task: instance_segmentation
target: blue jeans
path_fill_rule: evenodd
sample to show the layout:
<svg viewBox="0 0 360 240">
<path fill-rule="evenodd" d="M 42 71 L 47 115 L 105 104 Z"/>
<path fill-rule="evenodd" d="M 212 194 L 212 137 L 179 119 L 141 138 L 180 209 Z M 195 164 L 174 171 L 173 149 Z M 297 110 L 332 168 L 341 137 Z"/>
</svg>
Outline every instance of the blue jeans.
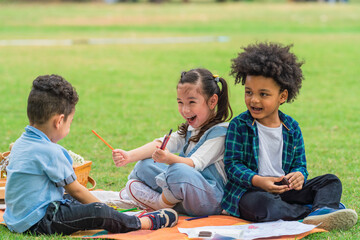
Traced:
<svg viewBox="0 0 360 240">
<path fill-rule="evenodd" d="M 214 164 L 210 165 L 201 172 L 194 169 L 194 168 L 182 163 L 177 163 L 170 165 L 162 163 L 154 163 L 153 159 L 146 159 L 138 162 L 130 174 L 128 178 L 140 180 L 154 190 L 160 193 L 163 193 L 166 199 L 172 203 L 177 203 L 174 208 L 177 212 L 192 216 L 215 215 L 221 213 L 222 209 L 220 205 L 223 194 L 224 183 Z"/>
<path fill-rule="evenodd" d="M 307 216 L 312 210 L 326 206 L 331 208 L 338 209 L 342 192 L 342 185 L 340 179 L 334 175 L 328 174 L 309 179 L 300 191 L 292 190 L 279 194 L 273 194 L 255 187 L 248 190 L 241 198 L 239 204 L 240 217 L 250 221 L 260 222 L 275 221 L 280 219 L 285 220 L 298 220 Z M 312 205 L 312 209 L 311 207 L 305 205 Z"/>
<path fill-rule="evenodd" d="M 121 213 L 102 203 L 81 204 L 81 203 L 73 199 L 64 203 L 58 201 L 50 203 L 47 209 L 45 216 L 37 223 L 30 228 L 26 233 L 39 234 L 58 234 L 69 235 L 80 230 L 104 229 L 113 233 L 122 233 L 140 229 L 141 226 L 139 218 Z"/>
</svg>

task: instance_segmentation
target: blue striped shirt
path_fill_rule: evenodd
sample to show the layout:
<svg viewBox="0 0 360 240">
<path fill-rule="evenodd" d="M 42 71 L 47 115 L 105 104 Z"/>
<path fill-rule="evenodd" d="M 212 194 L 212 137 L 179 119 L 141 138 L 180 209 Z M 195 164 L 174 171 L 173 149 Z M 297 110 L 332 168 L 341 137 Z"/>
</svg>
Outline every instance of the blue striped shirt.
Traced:
<svg viewBox="0 0 360 240">
<path fill-rule="evenodd" d="M 249 111 L 246 111 L 234 118 L 230 123 L 227 132 L 225 143 L 225 153 L 224 157 L 225 169 L 228 179 L 224 192 L 222 203 L 222 208 L 232 215 L 240 217 L 239 208 L 239 201 L 242 196 L 252 185 L 251 183 L 253 176 L 258 174 L 258 163 L 259 141 L 258 133 L 256 124 Z M 279 116 L 283 126 L 283 141 L 282 168 L 286 174 L 293 172 L 301 172 L 304 176 L 305 182 L 308 175 L 306 167 L 306 158 L 303 137 L 298 123 L 291 117 L 279 111 Z"/>
</svg>

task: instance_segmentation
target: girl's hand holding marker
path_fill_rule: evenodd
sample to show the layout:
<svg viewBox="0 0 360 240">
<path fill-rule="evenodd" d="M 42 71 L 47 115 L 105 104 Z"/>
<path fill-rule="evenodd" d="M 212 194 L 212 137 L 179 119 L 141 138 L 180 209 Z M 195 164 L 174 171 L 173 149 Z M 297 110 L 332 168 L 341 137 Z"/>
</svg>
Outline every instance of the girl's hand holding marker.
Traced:
<svg viewBox="0 0 360 240">
<path fill-rule="evenodd" d="M 169 134 L 166 135 L 163 141 L 161 146 L 160 147 L 161 150 L 165 150 L 165 148 L 170 138 L 171 132 L 172 134 L 172 130 L 171 128 Z"/>
<path fill-rule="evenodd" d="M 170 129 L 170 131 L 165 137 L 160 147 L 158 148 L 163 151 L 156 150 L 153 154 L 152 157 L 154 160 L 154 162 L 165 162 L 166 160 L 166 152 L 164 152 L 164 151 L 169 140 L 172 132 L 172 129 Z"/>
</svg>

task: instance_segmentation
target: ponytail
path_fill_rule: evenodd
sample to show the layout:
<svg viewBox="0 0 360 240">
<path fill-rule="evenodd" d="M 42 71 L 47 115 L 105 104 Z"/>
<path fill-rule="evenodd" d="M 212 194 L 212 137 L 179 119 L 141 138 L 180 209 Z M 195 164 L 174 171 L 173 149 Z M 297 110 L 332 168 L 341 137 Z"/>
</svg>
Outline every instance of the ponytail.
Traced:
<svg viewBox="0 0 360 240">
<path fill-rule="evenodd" d="M 227 83 L 224 78 L 219 78 L 219 82 L 221 83 L 222 87 L 219 94 L 218 95 L 217 114 L 216 113 L 215 119 L 218 119 L 222 121 L 220 122 L 225 122 L 230 120 L 232 118 L 233 114 L 230 104 L 229 100 L 228 87 Z"/>
</svg>

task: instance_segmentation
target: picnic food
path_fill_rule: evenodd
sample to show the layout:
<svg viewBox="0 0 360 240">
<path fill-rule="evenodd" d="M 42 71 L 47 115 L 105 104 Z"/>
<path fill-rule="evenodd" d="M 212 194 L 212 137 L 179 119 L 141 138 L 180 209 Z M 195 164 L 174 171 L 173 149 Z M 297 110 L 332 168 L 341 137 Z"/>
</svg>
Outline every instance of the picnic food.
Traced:
<svg viewBox="0 0 360 240">
<path fill-rule="evenodd" d="M 78 166 L 76 165 L 81 165 L 85 163 L 85 161 L 83 157 L 75 153 L 70 150 L 68 151 L 73 160 L 73 165 Z"/>
<path fill-rule="evenodd" d="M 10 153 L 10 151 L 2 153 L 0 153 L 0 178 L 6 178 L 6 168 L 9 163 L 9 161 L 8 157 Z"/>
</svg>

